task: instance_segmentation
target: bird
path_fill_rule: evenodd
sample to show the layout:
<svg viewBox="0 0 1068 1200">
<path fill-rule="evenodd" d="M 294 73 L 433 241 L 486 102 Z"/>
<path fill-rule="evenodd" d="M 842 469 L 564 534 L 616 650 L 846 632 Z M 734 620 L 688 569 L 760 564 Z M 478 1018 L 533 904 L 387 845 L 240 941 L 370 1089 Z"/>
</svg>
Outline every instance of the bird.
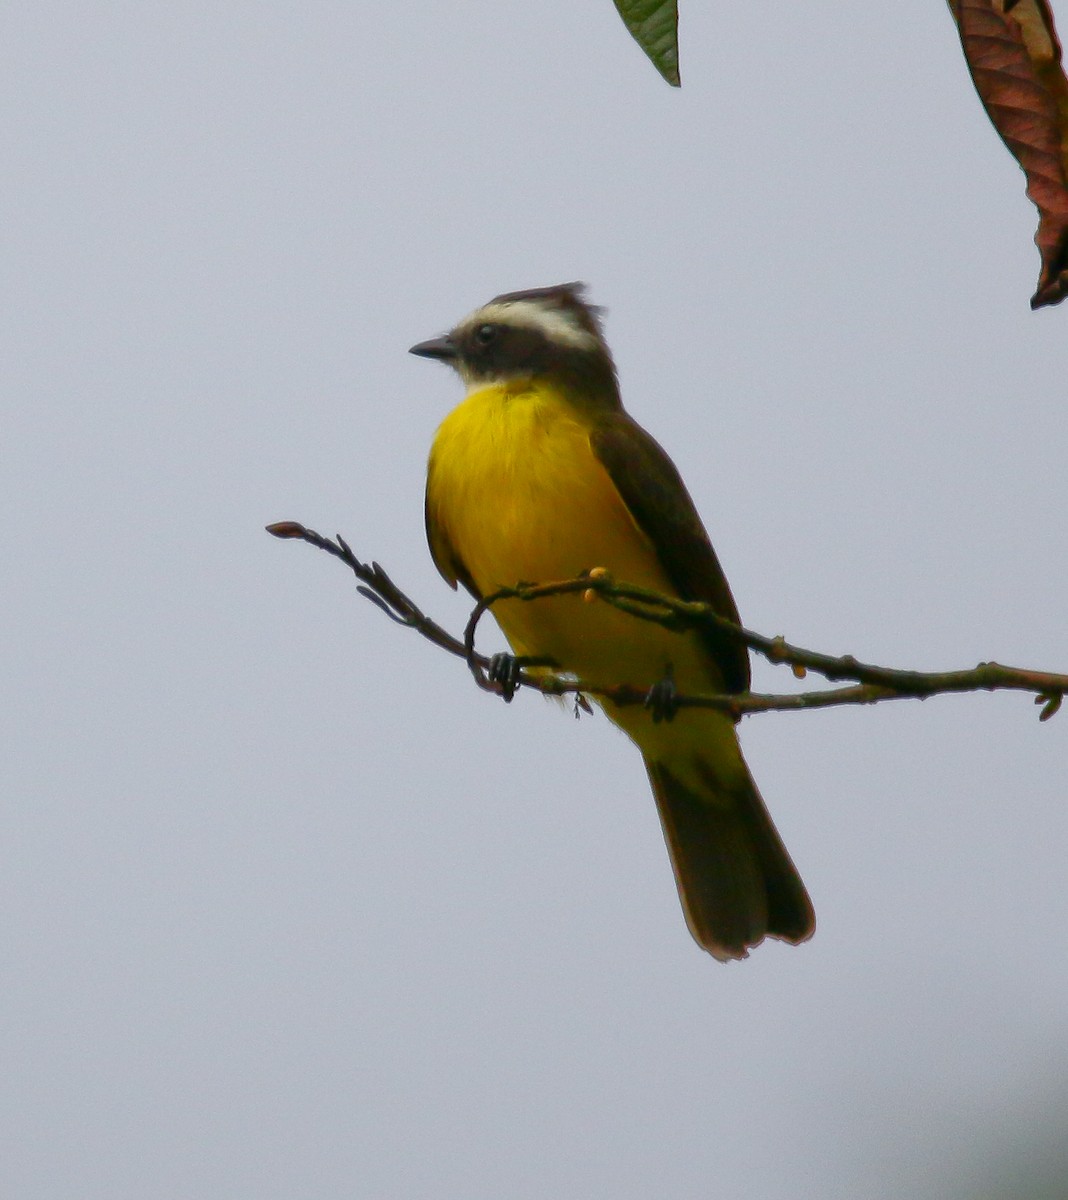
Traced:
<svg viewBox="0 0 1068 1200">
<path fill-rule="evenodd" d="M 603 331 L 603 310 L 588 302 L 585 284 L 568 283 L 500 294 L 443 334 L 410 347 L 411 354 L 449 364 L 466 387 L 466 397 L 440 422 L 429 454 L 425 500 L 426 533 L 433 562 L 446 581 L 480 600 L 502 588 L 576 578 L 593 571 L 682 600 L 704 602 L 736 624 L 739 612 L 707 533 L 676 467 L 663 449 L 623 408 L 616 368 Z M 491 609 L 513 652 L 511 667 L 541 662 L 596 689 L 626 685 L 648 691 L 653 704 L 625 705 L 594 695 L 604 713 L 639 749 L 654 794 L 686 922 L 697 944 L 721 961 L 741 959 L 767 936 L 796 944 L 811 938 L 815 924 L 812 902 L 756 787 L 740 749 L 734 718 L 724 710 L 685 706 L 672 713 L 671 696 L 748 691 L 750 683 L 748 652 L 742 642 L 716 629 L 676 631 L 622 611 L 604 600 L 575 593 L 528 601 L 510 597 Z"/>
</svg>

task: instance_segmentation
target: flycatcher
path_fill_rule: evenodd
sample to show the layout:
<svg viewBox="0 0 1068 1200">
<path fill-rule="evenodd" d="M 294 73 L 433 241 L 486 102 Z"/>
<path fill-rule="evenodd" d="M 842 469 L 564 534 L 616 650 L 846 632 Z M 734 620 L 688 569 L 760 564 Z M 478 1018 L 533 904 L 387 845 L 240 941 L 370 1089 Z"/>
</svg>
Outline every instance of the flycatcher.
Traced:
<svg viewBox="0 0 1068 1200">
<path fill-rule="evenodd" d="M 599 310 L 586 302 L 583 285 L 574 283 L 500 295 L 442 336 L 413 346 L 411 353 L 451 364 L 467 387 L 467 396 L 439 427 L 429 457 L 425 512 L 429 545 L 437 568 L 454 589 L 460 582 L 476 599 L 514 584 L 563 580 L 603 567 L 614 580 L 713 605 L 715 611 L 737 623 L 737 608 L 707 535 L 676 468 L 661 447 L 623 410 L 613 359 L 602 334 Z M 813 906 L 745 765 L 731 717 L 720 711 L 683 707 L 670 719 L 656 720 L 663 712 L 600 700 L 603 711 L 638 746 L 652 784 L 686 920 L 697 943 L 719 960 L 742 958 L 768 935 L 798 944 L 814 933 Z M 669 679 L 680 694 L 743 692 L 750 686 L 748 654 L 744 645 L 712 630 L 678 633 L 576 594 L 530 601 L 497 602 L 492 611 L 516 656 L 551 660 L 555 669 L 595 686 L 652 689 Z"/>
</svg>

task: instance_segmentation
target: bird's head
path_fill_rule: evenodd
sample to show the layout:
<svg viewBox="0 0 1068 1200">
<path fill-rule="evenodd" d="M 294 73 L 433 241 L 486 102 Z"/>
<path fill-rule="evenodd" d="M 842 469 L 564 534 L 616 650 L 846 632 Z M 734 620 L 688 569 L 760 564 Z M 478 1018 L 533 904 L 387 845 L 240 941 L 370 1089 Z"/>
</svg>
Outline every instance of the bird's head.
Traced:
<svg viewBox="0 0 1068 1200">
<path fill-rule="evenodd" d="M 447 334 L 412 346 L 410 353 L 447 362 L 457 371 L 470 390 L 527 380 L 550 379 L 576 400 L 617 409 L 620 405 L 614 364 L 601 329 L 599 308 L 586 303 L 584 284 L 571 283 L 499 295 L 461 321 Z"/>
</svg>

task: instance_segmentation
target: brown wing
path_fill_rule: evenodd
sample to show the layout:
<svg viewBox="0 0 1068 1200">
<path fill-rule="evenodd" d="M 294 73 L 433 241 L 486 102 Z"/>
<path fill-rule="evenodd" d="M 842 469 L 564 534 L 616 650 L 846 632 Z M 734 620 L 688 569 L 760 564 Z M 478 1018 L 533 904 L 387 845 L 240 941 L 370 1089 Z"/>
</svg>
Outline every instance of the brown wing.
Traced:
<svg viewBox="0 0 1068 1200">
<path fill-rule="evenodd" d="M 676 467 L 658 443 L 625 413 L 617 412 L 601 415 L 591 436 L 592 448 L 610 476 L 636 523 L 653 543 L 662 566 L 682 599 L 709 602 L 718 614 L 739 623 L 736 605 L 706 532 Z M 710 629 L 701 634 L 723 675 L 728 691 L 747 691 L 750 679 L 748 654 L 744 645 Z"/>
</svg>

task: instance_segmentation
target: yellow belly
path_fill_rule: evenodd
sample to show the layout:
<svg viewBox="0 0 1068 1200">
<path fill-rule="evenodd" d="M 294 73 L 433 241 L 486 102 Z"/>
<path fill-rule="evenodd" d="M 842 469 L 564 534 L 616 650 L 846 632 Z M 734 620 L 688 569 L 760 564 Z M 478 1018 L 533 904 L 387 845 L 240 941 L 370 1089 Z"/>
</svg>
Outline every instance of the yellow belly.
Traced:
<svg viewBox="0 0 1068 1200">
<path fill-rule="evenodd" d="M 520 582 L 542 582 L 570 578 L 595 567 L 604 567 L 615 579 L 670 593 L 674 592 L 646 535 L 639 529 L 590 445 L 589 428 L 554 391 L 527 386 L 491 387 L 470 395 L 441 425 L 432 450 L 428 486 L 428 514 L 483 594 Z M 626 683 L 645 689 L 663 677 L 670 663 L 680 690 L 718 690 L 722 685 L 718 672 L 696 636 L 675 634 L 620 612 L 603 602 L 586 603 L 577 595 L 528 602 L 504 601 L 492 610 L 516 654 L 552 657 L 560 669 L 599 686 Z"/>
</svg>

